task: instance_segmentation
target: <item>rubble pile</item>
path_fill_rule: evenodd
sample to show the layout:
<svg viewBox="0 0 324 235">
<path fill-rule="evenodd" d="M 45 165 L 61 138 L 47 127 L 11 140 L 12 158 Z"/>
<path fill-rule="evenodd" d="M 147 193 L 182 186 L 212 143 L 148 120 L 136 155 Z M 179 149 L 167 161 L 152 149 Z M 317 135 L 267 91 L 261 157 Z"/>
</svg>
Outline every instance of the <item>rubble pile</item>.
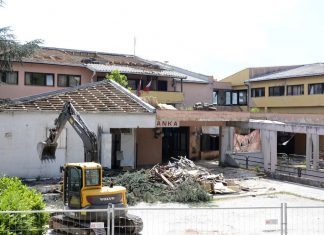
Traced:
<svg viewBox="0 0 324 235">
<path fill-rule="evenodd" d="M 210 193 L 214 194 L 218 193 L 222 194 L 227 193 L 234 193 L 240 191 L 242 187 L 232 180 L 225 180 L 222 173 L 218 174 L 212 174 L 205 168 L 195 165 L 194 162 L 184 157 L 181 157 L 178 159 L 173 158 L 174 162 L 170 162 L 166 165 L 155 165 L 150 171 L 151 174 L 155 181 L 162 181 L 166 184 L 173 188 L 177 187 L 187 180 L 191 180 L 198 183 L 206 189 Z"/>
<path fill-rule="evenodd" d="M 148 170 L 129 171 L 113 176 L 108 176 L 104 178 L 104 184 L 108 186 L 112 180 L 114 185 L 121 185 L 127 188 L 127 199 L 129 204 L 132 205 L 142 202 L 147 202 L 151 203 L 158 202 L 180 202 L 184 203 L 193 202 L 205 202 L 211 199 L 211 194 L 216 194 L 235 193 L 241 191 L 242 187 L 232 180 L 225 180 L 223 174 L 212 174 L 205 168 L 197 165 L 190 160 L 184 157 L 180 157 L 178 158 L 173 158 L 172 161 L 165 165 L 158 164 Z"/>
</svg>

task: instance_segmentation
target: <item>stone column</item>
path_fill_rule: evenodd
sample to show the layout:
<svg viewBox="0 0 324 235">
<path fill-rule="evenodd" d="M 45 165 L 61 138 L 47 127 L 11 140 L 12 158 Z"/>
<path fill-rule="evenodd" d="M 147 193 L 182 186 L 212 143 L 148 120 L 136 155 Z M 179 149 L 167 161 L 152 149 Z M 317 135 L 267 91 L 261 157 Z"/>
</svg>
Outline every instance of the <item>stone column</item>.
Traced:
<svg viewBox="0 0 324 235">
<path fill-rule="evenodd" d="M 226 127 L 222 126 L 221 128 L 220 126 L 220 164 L 223 164 L 225 161 L 226 153 L 228 152 L 232 152 L 233 150 L 233 140 L 234 128 L 232 127 Z"/>
<path fill-rule="evenodd" d="M 271 166 L 271 172 L 274 172 L 276 170 L 277 166 L 276 167 L 277 163 L 277 131 L 270 131 L 270 149 Z"/>
<path fill-rule="evenodd" d="M 261 130 L 261 140 L 262 150 L 264 161 L 264 169 L 267 171 L 273 172 L 276 170 L 277 160 L 277 131 Z"/>
<path fill-rule="evenodd" d="M 306 169 L 309 170 L 311 169 L 311 163 L 313 159 L 313 149 L 312 138 L 312 134 L 307 133 L 306 136 Z"/>
<path fill-rule="evenodd" d="M 315 134 L 311 134 L 307 133 L 306 136 L 306 169 L 310 169 L 317 170 L 319 166 L 319 135 Z"/>
<path fill-rule="evenodd" d="M 319 166 L 319 135 L 313 134 L 312 135 L 312 141 L 313 157 L 313 168 L 314 170 L 318 170 Z"/>
<path fill-rule="evenodd" d="M 101 144 L 101 161 L 102 167 L 106 167 L 110 169 L 111 169 L 111 164 L 112 158 L 111 160 L 112 148 L 112 134 L 108 133 L 102 133 Z"/>
<path fill-rule="evenodd" d="M 271 162 L 270 151 L 270 147 L 269 143 L 270 141 L 270 134 L 268 130 L 261 130 L 261 150 L 263 154 L 264 164 L 264 170 L 267 171 L 271 171 Z"/>
</svg>

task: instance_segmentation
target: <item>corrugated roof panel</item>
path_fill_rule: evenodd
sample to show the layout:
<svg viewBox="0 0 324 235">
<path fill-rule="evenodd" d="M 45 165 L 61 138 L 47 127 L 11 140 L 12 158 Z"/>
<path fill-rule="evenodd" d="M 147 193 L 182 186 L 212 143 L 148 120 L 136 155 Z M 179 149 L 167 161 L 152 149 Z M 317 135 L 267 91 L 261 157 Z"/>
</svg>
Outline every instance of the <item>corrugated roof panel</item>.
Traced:
<svg viewBox="0 0 324 235">
<path fill-rule="evenodd" d="M 118 65 L 114 65 L 94 64 L 86 64 L 86 67 L 91 70 L 97 72 L 110 72 L 114 70 L 118 70 L 120 73 L 131 74 L 151 75 L 156 76 L 161 76 L 179 78 L 185 79 L 187 77 L 186 76 L 177 72 L 168 70 L 160 70 L 143 67 L 126 66 Z"/>
<path fill-rule="evenodd" d="M 303 65 L 301 66 L 296 68 L 274 73 L 268 75 L 257 77 L 247 80 L 247 82 L 253 82 L 269 80 L 282 79 L 286 78 L 303 77 L 316 76 L 320 75 L 324 75 L 324 64 L 322 63 L 316 63 L 314 64 Z"/>
</svg>

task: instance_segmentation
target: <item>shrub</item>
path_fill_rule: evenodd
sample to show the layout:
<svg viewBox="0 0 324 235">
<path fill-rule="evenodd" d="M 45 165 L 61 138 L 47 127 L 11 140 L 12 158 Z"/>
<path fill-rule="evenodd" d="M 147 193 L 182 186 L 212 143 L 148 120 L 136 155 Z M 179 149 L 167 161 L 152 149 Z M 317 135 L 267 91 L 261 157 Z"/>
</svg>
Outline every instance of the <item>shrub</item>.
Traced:
<svg viewBox="0 0 324 235">
<path fill-rule="evenodd" d="M 211 197 L 209 193 L 198 183 L 190 179 L 185 181 L 177 187 L 172 195 L 172 199 L 170 200 L 177 202 L 189 203 L 198 202 L 205 202 L 211 200 Z"/>
<path fill-rule="evenodd" d="M 35 210 L 41 210 L 45 208 L 45 204 L 40 193 L 33 189 L 29 189 L 26 185 L 22 184 L 21 180 L 15 177 L 0 177 L 0 211 L 12 211 Z M 43 234 L 46 225 L 48 221 L 48 213 L 13 213 L 11 214 L 7 213 L 5 214 L 0 214 L 0 234 Z"/>
<path fill-rule="evenodd" d="M 250 109 L 250 112 L 253 113 L 258 113 L 262 110 L 258 109 L 260 108 L 254 107 Z"/>
</svg>

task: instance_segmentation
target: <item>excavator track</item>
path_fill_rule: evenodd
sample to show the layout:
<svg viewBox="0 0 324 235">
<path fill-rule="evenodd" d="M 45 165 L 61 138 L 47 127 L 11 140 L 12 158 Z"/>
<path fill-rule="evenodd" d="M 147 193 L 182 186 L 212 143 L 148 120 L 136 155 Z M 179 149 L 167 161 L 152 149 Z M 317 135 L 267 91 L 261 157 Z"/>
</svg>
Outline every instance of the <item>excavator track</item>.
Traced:
<svg viewBox="0 0 324 235">
<path fill-rule="evenodd" d="M 90 228 L 90 222 L 77 220 L 70 218 L 64 215 L 56 215 L 51 217 L 50 228 L 57 232 L 61 234 L 82 235 L 102 235 L 106 234 L 106 229 L 100 228 Z M 143 227 L 143 223 L 141 218 L 137 216 L 128 214 L 126 216 L 118 217 L 114 218 L 115 230 L 115 234 L 121 234 L 119 235 L 126 234 L 128 235 L 133 234 L 138 234 L 142 231 Z"/>
<path fill-rule="evenodd" d="M 117 218 L 115 218 L 115 231 L 119 232 L 121 234 L 138 234 L 142 231 L 143 227 L 143 222 L 141 218 L 135 215 L 127 214 L 126 216 L 122 216 Z"/>
</svg>

